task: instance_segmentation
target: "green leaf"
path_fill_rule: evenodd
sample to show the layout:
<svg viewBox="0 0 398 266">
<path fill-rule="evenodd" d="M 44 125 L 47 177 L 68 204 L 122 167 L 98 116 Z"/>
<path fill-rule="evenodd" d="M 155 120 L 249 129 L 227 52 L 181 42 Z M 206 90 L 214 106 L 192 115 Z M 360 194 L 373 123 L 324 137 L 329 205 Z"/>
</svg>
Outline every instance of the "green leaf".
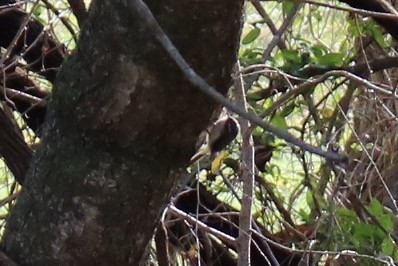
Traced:
<svg viewBox="0 0 398 266">
<path fill-rule="evenodd" d="M 323 56 L 327 53 L 328 50 L 327 47 L 322 44 L 319 44 L 312 46 L 310 49 L 315 57 L 318 58 L 322 57 Z"/>
<path fill-rule="evenodd" d="M 353 210 L 350 210 L 346 208 L 339 208 L 336 210 L 336 214 L 340 217 L 347 219 L 345 220 L 350 220 L 354 222 L 357 222 L 358 220 L 358 218 L 356 214 Z"/>
<path fill-rule="evenodd" d="M 385 48 L 388 46 L 385 40 L 383 32 L 377 23 L 373 20 L 369 20 L 365 23 L 364 27 L 364 31 L 372 35 L 372 36 L 381 47 Z"/>
<path fill-rule="evenodd" d="M 349 49 L 349 43 L 346 38 L 345 40 L 343 40 L 339 48 L 339 51 L 345 51 L 350 52 L 348 51 Z"/>
<path fill-rule="evenodd" d="M 369 204 L 367 208 L 371 214 L 377 217 L 384 214 L 385 212 L 383 205 L 375 198 L 373 198 Z"/>
<path fill-rule="evenodd" d="M 264 133 L 264 129 L 260 127 L 255 127 L 255 128 L 252 133 L 254 137 L 255 136 L 262 136 Z"/>
<path fill-rule="evenodd" d="M 394 226 L 393 219 L 393 215 L 391 214 L 386 214 L 382 216 L 379 219 L 380 224 L 387 230 L 392 230 Z"/>
<path fill-rule="evenodd" d="M 314 209 L 315 207 L 314 199 L 313 194 L 309 189 L 306 193 L 306 201 L 308 205 L 311 209 Z"/>
<path fill-rule="evenodd" d="M 333 113 L 334 113 L 334 109 L 329 107 L 323 107 L 325 108 L 321 109 L 320 113 L 321 113 L 323 119 L 326 119 L 332 117 Z"/>
<path fill-rule="evenodd" d="M 393 214 L 388 212 L 387 211 L 381 203 L 375 198 L 373 198 L 367 207 L 368 211 L 374 216 L 378 219 L 379 223 L 387 230 L 389 230 L 393 229 Z"/>
<path fill-rule="evenodd" d="M 257 91 L 255 92 L 247 93 L 246 98 L 248 99 L 246 100 L 257 101 L 262 100 L 264 97 L 261 91 Z"/>
<path fill-rule="evenodd" d="M 361 223 L 357 223 L 353 225 L 354 232 L 353 236 L 359 240 L 364 239 L 371 239 L 376 234 L 377 228 L 375 228 L 375 226 L 371 224 Z"/>
<path fill-rule="evenodd" d="M 344 54 L 340 53 L 329 53 L 327 54 L 322 56 L 318 58 L 318 63 L 322 65 L 333 66 L 339 65 L 343 64 Z"/>
<path fill-rule="evenodd" d="M 395 249 L 395 245 L 391 238 L 389 237 L 385 237 L 387 238 L 384 238 L 381 244 L 381 252 L 384 254 L 389 255 L 393 255 L 394 249 Z"/>
<path fill-rule="evenodd" d="M 281 170 L 278 166 L 273 164 L 273 165 L 268 166 L 267 169 L 267 173 L 271 174 L 270 175 L 275 177 L 276 176 L 280 176 Z"/>
<path fill-rule="evenodd" d="M 284 108 L 280 113 L 281 116 L 284 117 L 285 117 L 291 114 L 294 110 L 296 106 L 296 105 L 297 104 L 293 103 L 289 105 Z"/>
<path fill-rule="evenodd" d="M 43 13 L 43 7 L 40 5 L 36 5 L 32 11 L 35 16 L 38 17 Z"/>
<path fill-rule="evenodd" d="M 351 37 L 357 37 L 361 35 L 361 28 L 360 30 L 359 25 L 357 25 L 356 21 L 352 20 L 348 20 L 349 24 L 347 28 L 347 32 L 353 36 Z"/>
<path fill-rule="evenodd" d="M 371 33 L 373 37 L 376 41 L 381 47 L 386 48 L 388 45 L 385 40 L 384 35 L 380 28 L 377 26 L 373 27 L 372 26 Z"/>
<path fill-rule="evenodd" d="M 276 113 L 272 118 L 270 122 L 271 124 L 281 129 L 288 129 L 288 126 L 285 117 L 280 115 L 280 113 Z"/>
<path fill-rule="evenodd" d="M 290 13 L 290 12 L 293 8 L 294 6 L 294 2 L 292 1 L 286 0 L 282 2 L 282 7 L 283 11 L 285 14 Z"/>
<path fill-rule="evenodd" d="M 262 53 L 258 49 L 254 49 L 250 48 L 251 49 L 245 49 L 242 53 L 240 59 L 242 61 L 246 64 L 252 64 L 256 63 L 260 60 Z"/>
<path fill-rule="evenodd" d="M 300 63 L 301 61 L 301 56 L 300 56 L 298 51 L 293 49 L 286 49 L 281 51 L 282 55 L 283 58 L 285 62 L 290 63 Z"/>
<path fill-rule="evenodd" d="M 311 218 L 309 214 L 310 213 L 307 213 L 304 209 L 300 209 L 299 211 L 299 215 L 300 215 L 303 221 L 307 222 L 311 222 Z"/>
<path fill-rule="evenodd" d="M 256 27 L 254 27 L 242 40 L 242 44 L 246 45 L 251 43 L 255 40 L 256 40 L 258 36 L 259 36 L 261 32 L 260 28 Z"/>
</svg>

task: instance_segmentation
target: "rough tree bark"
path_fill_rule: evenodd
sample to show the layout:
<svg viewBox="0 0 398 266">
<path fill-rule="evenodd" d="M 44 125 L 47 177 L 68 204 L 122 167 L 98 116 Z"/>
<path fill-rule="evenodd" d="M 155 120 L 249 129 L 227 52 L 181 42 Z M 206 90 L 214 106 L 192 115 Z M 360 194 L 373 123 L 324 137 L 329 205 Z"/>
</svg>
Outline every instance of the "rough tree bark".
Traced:
<svg viewBox="0 0 398 266">
<path fill-rule="evenodd" d="M 25 181 L 25 186 L 9 218 L 2 242 L 4 249 L 17 262 L 23 265 L 137 265 L 146 260 L 146 250 L 160 213 L 170 197 L 173 188 L 179 179 L 179 174 L 186 165 L 193 150 L 195 140 L 201 129 L 205 127 L 215 103 L 192 87 L 149 32 L 143 29 L 142 23 L 128 13 L 120 0 L 93 1 L 78 45 L 74 53 L 65 62 L 58 78 L 46 120 L 42 142 L 35 156 Z M 194 69 L 221 92 L 225 93 L 231 81 L 231 70 L 236 58 L 243 1 L 217 0 L 198 1 L 194 0 L 147 0 L 148 5 L 161 25 Z"/>
</svg>

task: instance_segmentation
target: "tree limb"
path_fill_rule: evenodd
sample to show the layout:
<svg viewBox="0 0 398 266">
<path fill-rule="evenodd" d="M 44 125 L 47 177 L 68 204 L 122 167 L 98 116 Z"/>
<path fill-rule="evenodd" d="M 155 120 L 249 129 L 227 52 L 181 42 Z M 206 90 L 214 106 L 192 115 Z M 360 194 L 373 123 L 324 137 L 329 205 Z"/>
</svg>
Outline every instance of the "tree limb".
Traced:
<svg viewBox="0 0 398 266">
<path fill-rule="evenodd" d="M 251 236 L 252 222 L 252 209 L 254 189 L 254 154 L 253 139 L 251 133 L 252 130 L 250 126 L 250 122 L 240 117 L 239 122 L 241 128 L 242 142 L 242 160 L 241 179 L 243 182 L 243 191 L 241 203 L 241 209 L 239 219 L 239 236 L 237 240 L 238 244 L 238 266 L 243 266 L 251 264 L 250 250 L 252 238 Z M 235 81 L 235 88 L 237 101 L 241 108 L 247 112 L 248 108 L 246 100 L 244 84 L 242 74 L 239 74 Z M 236 69 L 236 73 L 240 73 L 240 65 L 237 61 Z"/>
<path fill-rule="evenodd" d="M 18 182 L 19 184 L 23 184 L 24 179 L 28 169 L 32 154 L 31 150 L 24 140 L 22 135 L 18 127 L 14 122 L 11 112 L 7 111 L 8 106 L 4 105 L 6 106 L 0 107 L 0 154 Z"/>
<path fill-rule="evenodd" d="M 87 11 L 83 0 L 68 0 L 68 2 L 72 11 L 75 16 L 80 27 L 82 26 L 87 17 Z"/>
</svg>

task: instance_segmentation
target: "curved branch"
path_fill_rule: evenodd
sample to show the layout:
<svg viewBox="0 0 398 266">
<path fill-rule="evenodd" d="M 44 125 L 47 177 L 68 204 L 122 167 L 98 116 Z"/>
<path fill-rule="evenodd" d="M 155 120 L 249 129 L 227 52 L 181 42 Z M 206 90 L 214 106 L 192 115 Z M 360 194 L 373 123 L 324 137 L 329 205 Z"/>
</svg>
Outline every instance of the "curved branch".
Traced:
<svg viewBox="0 0 398 266">
<path fill-rule="evenodd" d="M 304 78 L 308 78 L 319 75 L 322 75 L 330 71 L 345 71 L 349 72 L 353 74 L 362 76 L 366 72 L 370 73 L 371 71 L 376 72 L 391 68 L 398 67 L 398 55 L 393 57 L 385 57 L 376 59 L 363 63 L 352 66 L 344 67 L 328 67 L 317 65 L 310 65 L 301 69 L 297 72 L 297 76 Z"/>
<path fill-rule="evenodd" d="M 344 11 L 352 13 L 354 13 L 367 17 L 381 18 L 394 20 L 398 20 L 398 16 L 395 14 L 378 12 L 361 9 L 350 7 L 339 6 L 332 4 L 321 2 L 310 0 L 303 0 L 304 3 L 320 6 L 325 7 L 332 9 Z"/>
<path fill-rule="evenodd" d="M 32 154 L 32 151 L 24 140 L 22 135 L 18 128 L 14 123 L 11 117 L 12 116 L 11 112 L 7 111 L 7 106 L 2 107 L 4 108 L 0 108 L 0 154 L 18 182 L 20 184 L 22 184 L 28 169 Z"/>
<path fill-rule="evenodd" d="M 72 12 L 75 16 L 77 20 L 79 27 L 82 27 L 82 25 L 85 21 L 87 17 L 87 10 L 86 8 L 83 0 L 68 0 L 68 2 L 72 11 Z"/>
<path fill-rule="evenodd" d="M 250 122 L 244 119 L 239 119 L 239 123 L 241 128 L 242 140 L 242 162 L 243 166 L 241 170 L 241 179 L 243 182 L 243 188 L 241 208 L 239 219 L 239 236 L 237 240 L 238 242 L 238 266 L 250 265 L 251 260 L 250 253 L 252 238 L 251 234 L 252 224 L 252 211 L 254 188 L 254 152 L 252 132 L 250 125 Z M 248 106 L 245 95 L 244 80 L 241 73 L 235 81 L 236 98 L 240 106 L 247 112 Z M 240 65 L 238 61 L 235 72 L 240 73 Z"/>
</svg>

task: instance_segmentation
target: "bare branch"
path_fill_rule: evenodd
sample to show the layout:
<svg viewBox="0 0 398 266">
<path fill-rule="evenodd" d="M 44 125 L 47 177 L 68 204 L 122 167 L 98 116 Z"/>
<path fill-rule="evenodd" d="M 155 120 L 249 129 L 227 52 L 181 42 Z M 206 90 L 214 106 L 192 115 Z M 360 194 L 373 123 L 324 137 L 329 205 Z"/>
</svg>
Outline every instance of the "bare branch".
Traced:
<svg viewBox="0 0 398 266">
<path fill-rule="evenodd" d="M 82 26 L 87 17 L 87 11 L 83 0 L 68 0 L 68 2 L 72 11 L 75 16 L 80 27 Z"/>
<path fill-rule="evenodd" d="M 36 106 L 42 106 L 46 105 L 46 99 L 42 99 L 40 98 L 24 92 L 10 88 L 5 88 L 6 95 L 10 100 L 17 99 L 30 103 Z"/>
<path fill-rule="evenodd" d="M 251 133 L 252 130 L 250 126 L 250 122 L 246 119 L 240 118 L 239 121 L 241 129 L 242 139 L 242 162 L 243 166 L 241 170 L 242 174 L 241 179 L 243 182 L 243 191 L 239 221 L 239 236 L 237 240 L 238 244 L 238 266 L 245 266 L 251 264 L 250 250 L 252 238 L 251 239 L 252 219 L 252 210 L 254 186 L 254 156 L 253 139 Z M 246 100 L 244 84 L 242 74 L 239 74 L 238 78 L 235 81 L 235 88 L 237 101 L 241 108 L 247 112 L 248 106 Z M 237 64 L 235 73 L 240 73 L 240 66 L 238 61 Z"/>
<path fill-rule="evenodd" d="M 0 11 L 16 7 L 19 7 L 23 5 L 24 4 L 26 4 L 25 1 L 22 1 L 14 3 L 3 4 L 5 5 L 0 5 Z"/>
<path fill-rule="evenodd" d="M 236 243 L 235 238 L 232 237 L 209 226 L 177 208 L 173 205 L 172 205 L 168 207 L 170 212 L 182 218 L 188 222 L 196 226 L 196 225 L 201 229 L 206 232 L 210 233 L 217 237 L 224 242 L 232 246 L 236 246 Z"/>
<path fill-rule="evenodd" d="M 16 192 L 1 200 L 0 201 L 0 207 L 1 207 L 9 203 L 10 203 L 15 200 L 19 196 L 20 192 L 18 192 L 20 191 Z M 0 265 L 2 265 L 1 262 Z"/>
<path fill-rule="evenodd" d="M 68 19 L 61 15 L 59 11 L 53 4 L 46 0 L 41 0 L 46 6 L 46 7 L 54 13 L 60 20 L 68 30 L 71 34 L 75 42 L 77 42 L 77 34 L 72 25 Z"/>
<path fill-rule="evenodd" d="M 291 24 L 294 18 L 301 6 L 301 4 L 297 3 L 296 2 L 292 9 L 288 14 L 280 28 L 278 30 L 269 44 L 267 48 L 263 53 L 261 62 L 266 62 L 268 59 L 271 53 L 280 40 L 283 34 Z"/>
<path fill-rule="evenodd" d="M 259 0 L 251 0 L 252 5 L 256 8 L 257 12 L 260 14 L 264 21 L 267 25 L 271 32 L 271 33 L 275 35 L 278 34 L 278 31 L 276 27 L 271 18 L 270 18 L 261 4 Z M 286 49 L 286 45 L 282 37 L 281 36 L 277 44 L 280 49 Z"/>
<path fill-rule="evenodd" d="M 301 2 L 305 3 L 324 7 L 337 10 L 345 11 L 358 14 L 364 16 L 368 16 L 377 18 L 381 18 L 393 20 L 397 21 L 398 20 L 398 16 L 395 14 L 379 12 L 370 11 L 351 7 L 347 7 L 335 5 L 323 2 L 316 1 L 310 0 L 304 0 Z"/>
</svg>

